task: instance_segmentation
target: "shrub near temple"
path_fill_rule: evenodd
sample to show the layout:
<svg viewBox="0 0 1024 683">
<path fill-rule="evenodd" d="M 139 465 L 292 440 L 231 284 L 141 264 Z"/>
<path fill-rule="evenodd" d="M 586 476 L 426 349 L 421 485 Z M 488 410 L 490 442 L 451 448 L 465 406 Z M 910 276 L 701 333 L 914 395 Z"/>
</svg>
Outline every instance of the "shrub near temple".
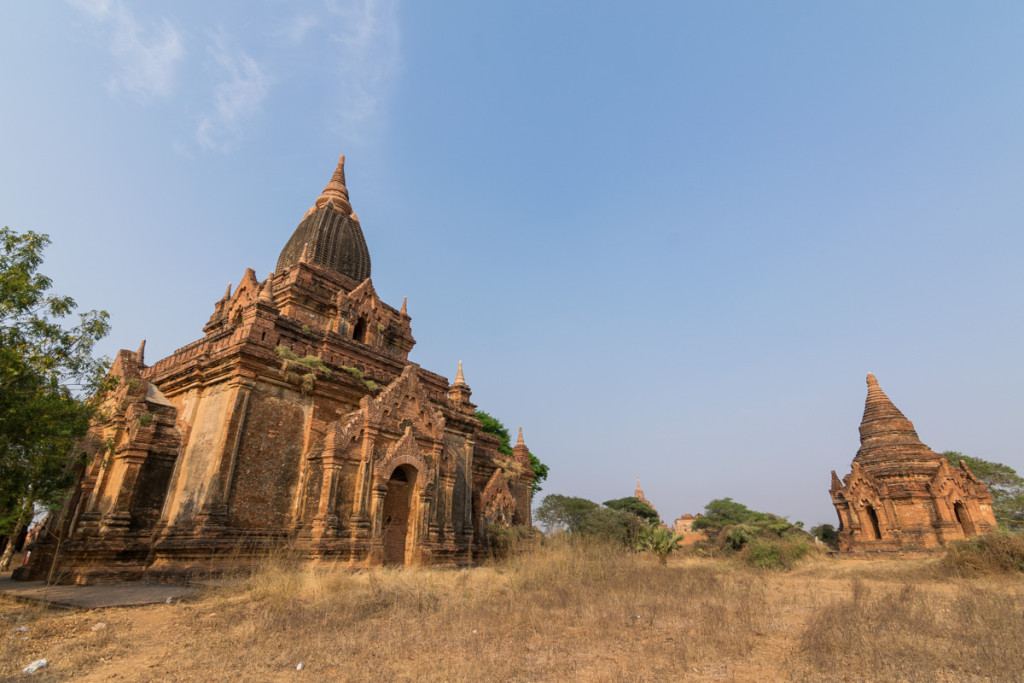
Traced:
<svg viewBox="0 0 1024 683">
<path fill-rule="evenodd" d="M 997 532 L 951 543 L 945 556 L 940 563 L 940 568 L 945 574 L 953 576 L 967 576 L 990 573 L 1024 573 L 1024 535 L 1018 533 Z"/>
<path fill-rule="evenodd" d="M 755 511 L 729 498 L 715 499 L 707 504 L 704 515 L 695 520 L 692 527 L 695 531 L 704 530 L 712 539 L 713 548 L 728 554 L 734 554 L 745 563 L 760 569 L 790 569 L 803 557 L 814 550 L 813 538 L 802 527 L 802 523 L 791 523 L 783 517 L 769 513 Z"/>
</svg>

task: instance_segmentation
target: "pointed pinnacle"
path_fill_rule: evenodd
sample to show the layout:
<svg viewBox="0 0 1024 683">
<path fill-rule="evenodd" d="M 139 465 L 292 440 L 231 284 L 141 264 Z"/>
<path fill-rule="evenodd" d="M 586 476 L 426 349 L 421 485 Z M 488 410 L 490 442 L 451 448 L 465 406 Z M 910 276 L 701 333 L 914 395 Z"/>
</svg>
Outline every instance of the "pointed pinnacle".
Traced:
<svg viewBox="0 0 1024 683">
<path fill-rule="evenodd" d="M 137 360 L 141 365 L 144 361 L 144 356 L 146 341 L 147 340 L 143 339 L 140 344 L 136 353 Z"/>
<path fill-rule="evenodd" d="M 407 316 L 408 316 L 407 305 L 407 297 L 403 297 L 403 302 L 401 307 L 400 314 Z"/>
<path fill-rule="evenodd" d="M 521 446 L 525 447 L 525 443 L 524 441 L 522 428 L 520 425 L 518 432 L 518 436 L 516 444 L 516 448 Z"/>
<path fill-rule="evenodd" d="M 456 376 L 452 386 L 460 385 L 462 386 L 466 385 L 463 373 L 462 361 L 460 360 L 458 363 L 458 368 Z"/>
<path fill-rule="evenodd" d="M 266 279 L 259 295 L 259 300 L 273 303 L 272 293 L 274 273 L 270 273 Z"/>
<path fill-rule="evenodd" d="M 226 300 L 230 298 L 231 294 L 231 291 L 232 283 L 229 282 L 227 286 L 226 290 L 222 298 L 222 300 Z"/>
<path fill-rule="evenodd" d="M 330 181 L 315 202 L 315 207 L 320 208 L 329 203 L 333 209 L 347 215 L 353 212 L 349 199 L 348 192 L 345 182 L 344 168 L 345 156 L 341 154 L 335 171 Z"/>
<path fill-rule="evenodd" d="M 309 242 L 304 243 L 302 252 L 299 259 L 300 263 L 309 263 Z"/>
</svg>

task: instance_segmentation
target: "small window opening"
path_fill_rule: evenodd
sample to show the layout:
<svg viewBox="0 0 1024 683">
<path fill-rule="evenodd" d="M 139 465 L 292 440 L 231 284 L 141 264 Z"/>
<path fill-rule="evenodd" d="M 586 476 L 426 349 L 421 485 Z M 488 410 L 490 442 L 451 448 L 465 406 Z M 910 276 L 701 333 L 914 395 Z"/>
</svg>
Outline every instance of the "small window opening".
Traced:
<svg viewBox="0 0 1024 683">
<path fill-rule="evenodd" d="M 366 319 L 360 316 L 355 326 L 353 332 L 353 339 L 365 344 L 367 341 L 367 335 L 368 327 Z"/>
</svg>

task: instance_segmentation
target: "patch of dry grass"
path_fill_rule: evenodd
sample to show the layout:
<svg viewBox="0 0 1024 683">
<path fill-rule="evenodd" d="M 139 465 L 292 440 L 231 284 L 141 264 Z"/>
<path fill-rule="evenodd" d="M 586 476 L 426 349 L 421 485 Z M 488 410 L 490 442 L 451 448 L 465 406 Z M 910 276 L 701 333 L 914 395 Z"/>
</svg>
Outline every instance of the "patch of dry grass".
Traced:
<svg viewBox="0 0 1024 683">
<path fill-rule="evenodd" d="M 837 678 L 841 673 L 850 680 L 1007 680 L 1018 677 L 1024 669 L 1024 600 L 1019 593 L 1008 595 L 965 584 L 944 599 L 909 583 L 896 588 L 873 587 L 860 578 L 851 581 L 848 596 L 823 607 L 812 615 L 800 637 L 800 649 L 805 658 L 801 670 L 808 675 L 823 674 Z"/>
<path fill-rule="evenodd" d="M 0 678 L 14 676 L 32 660 L 47 656 L 52 665 L 32 676 L 35 680 L 105 680 L 114 675 L 124 680 L 309 680 L 596 681 L 767 679 L 857 680 L 1009 678 L 1024 670 L 1024 599 L 1017 583 L 997 580 L 940 579 L 932 560 L 846 561 L 815 557 L 788 573 L 759 571 L 721 560 L 674 559 L 664 568 L 653 556 L 632 554 L 611 546 L 548 542 L 502 562 L 470 570 L 353 570 L 297 563 L 284 555 L 269 559 L 254 573 L 186 603 L 90 612 L 58 612 L 0 602 Z M 908 568 L 930 578 L 910 585 Z M 107 629 L 90 631 L 98 620 L 107 623 Z M 15 637 L 16 624 L 30 629 Z"/>
</svg>

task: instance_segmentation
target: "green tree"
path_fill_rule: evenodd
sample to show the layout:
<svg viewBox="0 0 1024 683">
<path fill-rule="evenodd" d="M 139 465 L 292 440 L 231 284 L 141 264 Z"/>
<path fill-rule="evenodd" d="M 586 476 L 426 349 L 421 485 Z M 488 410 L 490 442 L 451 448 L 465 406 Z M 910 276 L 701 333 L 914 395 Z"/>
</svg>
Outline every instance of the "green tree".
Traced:
<svg viewBox="0 0 1024 683">
<path fill-rule="evenodd" d="M 502 422 L 485 411 L 477 410 L 475 414 L 481 425 L 482 431 L 492 434 L 500 439 L 499 452 L 510 457 L 513 453 L 509 431 Z M 549 467 L 543 463 L 530 451 L 529 456 L 531 467 L 534 477 L 531 487 L 533 497 L 541 491 L 541 483 L 548 477 Z"/>
<path fill-rule="evenodd" d="M 749 509 L 743 504 L 733 501 L 730 496 L 725 498 L 712 500 L 706 505 L 703 515 L 695 520 L 691 527 L 695 531 L 704 531 L 708 536 L 712 537 L 722 531 L 725 527 L 740 524 L 760 518 L 762 514 Z"/>
<path fill-rule="evenodd" d="M 108 314 L 100 310 L 81 314 L 77 325 L 65 327 L 61 320 L 71 315 L 77 305 L 72 298 L 50 294 L 51 279 L 37 272 L 43 260 L 42 252 L 49 243 L 48 237 L 30 231 L 22 235 L 6 227 L 0 230 L 0 533 L 14 538 L 30 521 L 37 506 L 56 508 L 76 475 L 67 458 L 73 443 L 86 433 L 97 403 L 81 398 L 95 393 L 100 387 L 109 362 L 92 357 L 94 344 L 109 331 Z M 9 552 L 0 562 L 9 562 Z"/>
<path fill-rule="evenodd" d="M 706 505 L 704 514 L 693 522 L 691 528 L 696 531 L 703 531 L 711 538 L 718 538 L 720 542 L 733 549 L 739 549 L 757 537 L 778 538 L 793 534 L 807 536 L 807 532 L 803 531 L 801 522 L 791 523 L 784 517 L 769 513 L 755 511 L 727 497 L 713 500 Z"/>
<path fill-rule="evenodd" d="M 558 494 L 548 494 L 535 512 L 535 519 L 542 524 L 549 531 L 561 528 L 573 533 L 581 531 L 587 518 L 600 507 L 597 503 L 582 498 L 566 496 Z"/>
<path fill-rule="evenodd" d="M 974 475 L 984 482 L 993 497 L 993 510 L 996 520 L 1000 527 L 1012 531 L 1024 531 L 1024 479 L 1018 475 L 1014 469 L 1004 464 L 992 462 L 969 456 L 957 451 L 946 451 L 942 454 L 952 466 L 958 467 L 962 459 Z"/>
<path fill-rule="evenodd" d="M 660 523 L 660 518 L 656 510 L 648 504 L 637 498 L 632 496 L 608 501 L 603 503 L 606 507 L 618 510 L 623 510 L 631 512 L 647 522 L 647 523 L 656 525 Z"/>
<path fill-rule="evenodd" d="M 837 550 L 839 538 L 838 533 L 834 526 L 830 524 L 823 524 L 812 527 L 810 530 L 811 535 L 817 538 L 832 549 Z"/>
<path fill-rule="evenodd" d="M 656 553 L 662 565 L 667 564 L 667 558 L 669 554 L 679 549 L 679 543 L 683 537 L 667 527 L 655 526 L 648 526 L 641 530 L 635 546 L 637 550 Z"/>
<path fill-rule="evenodd" d="M 625 547 L 633 547 L 642 532 L 648 526 L 645 521 L 630 511 L 598 506 L 582 518 L 577 530 L 577 535 L 599 538 L 614 542 Z"/>
</svg>

